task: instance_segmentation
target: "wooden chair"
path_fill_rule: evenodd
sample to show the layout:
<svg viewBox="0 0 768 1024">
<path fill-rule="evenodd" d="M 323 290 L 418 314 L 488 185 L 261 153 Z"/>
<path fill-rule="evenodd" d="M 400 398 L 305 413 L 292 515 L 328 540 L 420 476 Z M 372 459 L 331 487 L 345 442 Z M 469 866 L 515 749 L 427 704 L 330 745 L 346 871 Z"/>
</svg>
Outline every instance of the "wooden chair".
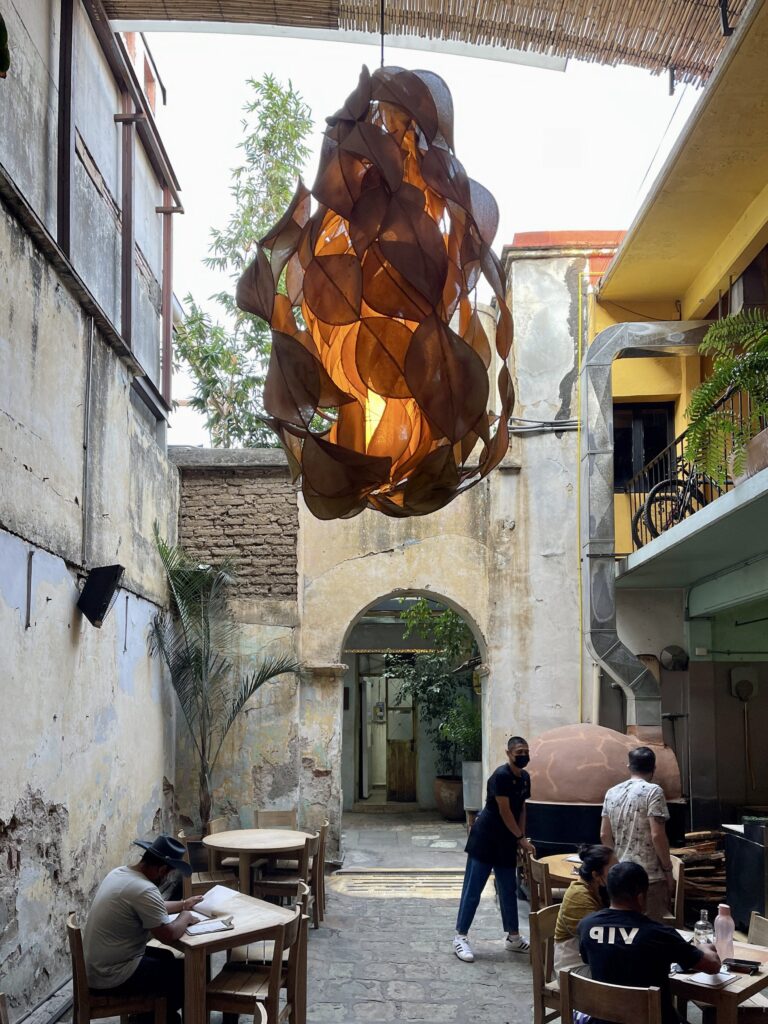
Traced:
<svg viewBox="0 0 768 1024">
<path fill-rule="evenodd" d="M 272 944 L 268 941 L 261 939 L 248 945 L 235 947 L 228 951 L 227 960 L 233 964 L 268 964 L 272 962 L 274 953 Z M 300 909 L 305 918 L 308 914 L 310 893 L 309 886 L 303 882 L 298 882 L 295 891 L 291 896 L 293 907 Z M 284 962 L 287 962 L 289 951 L 284 949 L 283 954 Z"/>
<path fill-rule="evenodd" d="M 319 848 L 320 844 L 320 832 L 307 839 L 295 868 L 287 869 L 268 867 L 253 884 L 253 891 L 255 896 L 276 896 L 280 897 L 295 891 L 298 882 L 302 881 L 308 884 L 310 891 L 309 903 L 314 927 L 319 927 L 320 920 L 319 901 L 319 884 L 318 879 L 320 868 Z"/>
<path fill-rule="evenodd" d="M 306 975 L 306 944 L 302 940 L 302 928 L 306 933 L 306 917 L 297 906 L 292 920 L 285 925 L 270 929 L 263 937 L 272 944 L 272 959 L 270 963 L 228 962 L 219 974 L 208 983 L 206 1009 L 208 1013 L 216 1009 L 224 1013 L 253 1014 L 256 1021 L 260 1020 L 267 1024 L 281 1024 L 286 1020 L 293 1024 L 304 1024 L 306 1016 L 306 984 L 301 977 Z M 281 1011 L 279 998 L 281 989 L 286 991 L 286 1002 Z M 287 963 L 283 957 L 284 950 L 288 951 Z M 261 942 L 250 945 L 260 946 Z"/>
<path fill-rule="evenodd" d="M 661 1024 L 661 997 L 659 987 L 643 988 L 627 987 L 602 983 L 581 975 L 576 971 L 562 970 L 560 974 L 560 1014 L 562 1021 L 572 1022 L 574 1010 L 581 1011 L 595 1018 L 610 1021 L 614 1024 Z"/>
<path fill-rule="evenodd" d="M 554 947 L 554 934 L 560 907 L 552 905 L 529 914 L 533 995 L 534 1024 L 544 1024 L 560 1016 L 560 1002 L 559 981 L 553 977 Z"/>
<path fill-rule="evenodd" d="M 221 885 L 237 890 L 239 886 L 238 876 L 231 871 L 218 869 L 205 872 L 193 872 L 190 876 L 182 875 L 182 890 L 184 900 L 194 895 L 203 895 L 216 885 Z M 185 833 L 182 829 L 178 834 L 178 838 L 185 848 L 184 860 L 189 864 L 189 854 L 187 846 L 187 838 Z"/>
<path fill-rule="evenodd" d="M 89 1024 L 90 1021 L 119 1016 L 122 1024 L 127 1024 L 128 1015 L 146 1013 L 154 1013 L 154 1024 L 166 1024 L 166 998 L 150 995 L 118 996 L 102 994 L 88 987 L 81 932 L 76 923 L 76 914 L 70 911 L 67 922 L 67 931 L 71 956 L 73 979 L 73 1024 Z"/>
<path fill-rule="evenodd" d="M 679 857 L 671 856 L 671 861 L 675 886 L 671 912 L 665 915 L 664 923 L 676 928 L 684 928 L 684 920 L 685 878 L 685 871 L 683 862 Z"/>
<path fill-rule="evenodd" d="M 0 993 L 0 1024 L 10 1024 L 10 1021 L 6 996 L 4 993 Z"/>
<path fill-rule="evenodd" d="M 297 830 L 297 809 L 291 810 L 258 810 L 255 812 L 256 828 L 283 829 Z"/>
<path fill-rule="evenodd" d="M 530 881 L 530 903 L 531 911 L 535 912 L 552 905 L 554 902 L 548 866 L 529 855 L 528 860 L 528 873 Z"/>
<path fill-rule="evenodd" d="M 239 858 L 236 856 L 226 856 L 220 851 L 208 848 L 209 871 L 215 871 L 224 869 L 237 872 L 239 869 Z M 228 818 L 221 816 L 210 820 L 209 819 L 207 835 L 211 835 L 229 830 Z"/>
<path fill-rule="evenodd" d="M 313 927 L 318 928 L 325 915 L 326 900 L 325 883 L 325 858 L 327 835 L 330 823 L 327 818 L 320 827 L 317 854 L 313 856 L 310 851 L 309 879 L 312 895 L 312 911 Z M 280 858 L 272 862 L 262 878 L 279 878 L 287 875 L 294 879 L 302 878 L 297 858 L 289 859 Z"/>
</svg>

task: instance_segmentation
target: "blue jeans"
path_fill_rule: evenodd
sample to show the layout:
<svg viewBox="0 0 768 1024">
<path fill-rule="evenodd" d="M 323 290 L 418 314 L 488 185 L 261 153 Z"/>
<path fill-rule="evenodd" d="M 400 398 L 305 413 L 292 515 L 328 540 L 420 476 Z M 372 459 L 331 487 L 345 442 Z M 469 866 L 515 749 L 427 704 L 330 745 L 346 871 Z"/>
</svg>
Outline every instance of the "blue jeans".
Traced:
<svg viewBox="0 0 768 1024">
<path fill-rule="evenodd" d="M 503 867 L 494 867 L 468 855 L 456 928 L 457 933 L 461 935 L 467 934 L 474 918 L 484 888 L 493 869 L 495 875 L 504 930 L 508 932 L 517 932 L 519 927 L 517 900 L 517 871 L 515 866 Z"/>
</svg>

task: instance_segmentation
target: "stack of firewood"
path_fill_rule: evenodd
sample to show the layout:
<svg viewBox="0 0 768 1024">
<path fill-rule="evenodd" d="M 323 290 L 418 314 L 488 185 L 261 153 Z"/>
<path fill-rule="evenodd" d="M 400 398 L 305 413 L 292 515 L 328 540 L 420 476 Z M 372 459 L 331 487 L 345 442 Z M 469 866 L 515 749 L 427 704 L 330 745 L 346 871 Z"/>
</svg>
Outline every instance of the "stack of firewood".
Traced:
<svg viewBox="0 0 768 1024">
<path fill-rule="evenodd" d="M 687 901 L 702 903 L 718 903 L 724 901 L 726 892 L 724 834 L 719 831 L 699 831 L 685 834 L 685 846 L 671 849 L 671 853 L 682 860 L 685 868 L 685 897 Z"/>
</svg>

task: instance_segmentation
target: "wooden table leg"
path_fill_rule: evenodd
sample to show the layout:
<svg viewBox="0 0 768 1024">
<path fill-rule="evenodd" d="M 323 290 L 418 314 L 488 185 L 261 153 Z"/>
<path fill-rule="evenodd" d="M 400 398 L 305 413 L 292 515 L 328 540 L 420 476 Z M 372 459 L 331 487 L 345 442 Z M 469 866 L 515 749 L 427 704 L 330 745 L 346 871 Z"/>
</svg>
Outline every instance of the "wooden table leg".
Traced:
<svg viewBox="0 0 768 1024">
<path fill-rule="evenodd" d="M 239 873 L 240 893 L 251 896 L 250 874 L 251 856 L 250 852 L 241 851 L 239 855 Z"/>
<path fill-rule="evenodd" d="M 730 998 L 723 993 L 715 1006 L 716 1024 L 737 1024 L 738 1012 L 738 1003 L 734 998 Z"/>
<path fill-rule="evenodd" d="M 206 1003 L 206 982 L 207 978 L 206 955 L 204 949 L 196 950 L 186 949 L 184 963 L 185 1002 L 184 1009 L 184 1024 L 207 1024 Z"/>
</svg>

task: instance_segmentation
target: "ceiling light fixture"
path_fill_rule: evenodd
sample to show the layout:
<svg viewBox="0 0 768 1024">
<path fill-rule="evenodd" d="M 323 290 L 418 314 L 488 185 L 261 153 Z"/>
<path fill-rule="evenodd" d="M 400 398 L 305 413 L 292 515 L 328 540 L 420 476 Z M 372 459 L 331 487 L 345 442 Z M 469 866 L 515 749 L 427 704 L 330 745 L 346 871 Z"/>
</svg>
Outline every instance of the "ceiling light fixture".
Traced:
<svg viewBox="0 0 768 1024">
<path fill-rule="evenodd" d="M 453 151 L 453 103 L 447 84 L 434 73 L 381 67 L 372 74 L 364 67 L 357 88 L 328 123 L 312 192 L 300 182 L 285 216 L 260 242 L 254 260 L 237 283 L 237 305 L 272 325 L 272 350 L 263 398 L 267 422 L 280 438 L 309 510 L 321 520 L 353 516 L 368 507 L 397 518 L 432 513 L 484 478 L 502 460 L 509 443 L 508 421 L 515 397 L 506 361 L 512 344 L 512 318 L 505 301 L 505 274 L 491 247 L 498 225 L 498 206 L 489 191 L 468 177 Z M 484 274 L 495 296 L 498 316 L 493 351 L 472 295 Z"/>
</svg>

